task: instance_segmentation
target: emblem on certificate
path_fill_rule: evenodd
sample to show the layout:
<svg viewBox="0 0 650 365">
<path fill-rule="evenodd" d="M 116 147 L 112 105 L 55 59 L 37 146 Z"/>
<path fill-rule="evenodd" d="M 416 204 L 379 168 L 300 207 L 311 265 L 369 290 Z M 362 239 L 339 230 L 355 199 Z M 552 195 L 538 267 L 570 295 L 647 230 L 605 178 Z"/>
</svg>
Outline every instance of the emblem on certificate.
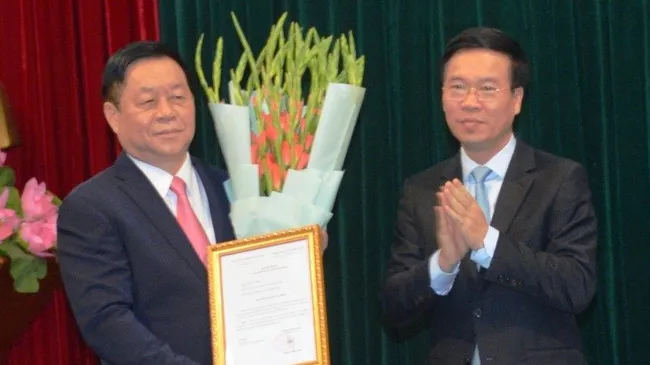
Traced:
<svg viewBox="0 0 650 365">
<path fill-rule="evenodd" d="M 211 246 L 208 253 L 208 266 L 213 359 L 214 365 L 330 365 L 323 275 L 320 244 L 320 228 L 316 225 L 232 241 Z"/>
</svg>

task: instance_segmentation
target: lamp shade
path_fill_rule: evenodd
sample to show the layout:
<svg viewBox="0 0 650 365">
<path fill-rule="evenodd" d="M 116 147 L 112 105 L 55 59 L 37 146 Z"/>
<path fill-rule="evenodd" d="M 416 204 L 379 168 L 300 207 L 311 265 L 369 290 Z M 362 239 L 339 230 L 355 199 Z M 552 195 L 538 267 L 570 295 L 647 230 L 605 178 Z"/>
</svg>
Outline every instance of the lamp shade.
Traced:
<svg viewBox="0 0 650 365">
<path fill-rule="evenodd" d="M 4 149 L 18 145 L 20 142 L 18 132 L 13 118 L 12 117 L 9 102 L 3 86 L 0 83 L 0 149 Z"/>
</svg>

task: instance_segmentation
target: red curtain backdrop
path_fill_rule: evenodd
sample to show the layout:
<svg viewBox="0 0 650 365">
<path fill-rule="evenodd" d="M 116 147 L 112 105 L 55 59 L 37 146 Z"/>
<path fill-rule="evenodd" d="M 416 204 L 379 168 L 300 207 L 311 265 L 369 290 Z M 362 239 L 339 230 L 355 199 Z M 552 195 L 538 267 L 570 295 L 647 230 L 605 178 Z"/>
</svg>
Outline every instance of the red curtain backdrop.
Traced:
<svg viewBox="0 0 650 365">
<path fill-rule="evenodd" d="M 20 0 L 16 1 L 2 1 L 0 8 L 0 82 L 4 85 L 22 142 L 19 146 L 8 150 L 7 164 L 16 170 L 18 188 L 22 189 L 26 180 L 34 176 L 58 196 L 63 197 L 76 185 L 110 165 L 120 148 L 103 118 L 100 84 L 103 66 L 110 54 L 131 41 L 146 39 L 158 39 L 158 0 Z M 58 288 L 44 311 L 35 318 L 32 324 L 13 346 L 6 359 L 0 359 L 0 363 L 39 365 L 43 364 L 70 365 L 97 364 L 97 359 L 83 344 L 72 318 L 62 289 Z M 3 317 L 12 313 L 0 313 L 0 328 Z"/>
</svg>

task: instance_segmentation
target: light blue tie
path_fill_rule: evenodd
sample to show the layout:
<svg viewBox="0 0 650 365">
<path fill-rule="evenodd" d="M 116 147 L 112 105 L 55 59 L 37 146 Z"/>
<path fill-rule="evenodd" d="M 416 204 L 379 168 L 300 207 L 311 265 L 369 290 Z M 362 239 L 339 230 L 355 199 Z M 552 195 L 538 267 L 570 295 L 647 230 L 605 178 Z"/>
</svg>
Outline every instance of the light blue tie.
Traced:
<svg viewBox="0 0 650 365">
<path fill-rule="evenodd" d="M 485 216 L 487 221 L 490 222 L 490 211 L 487 190 L 485 184 L 486 179 L 492 171 L 491 169 L 485 166 L 478 166 L 470 173 L 476 182 L 475 193 L 475 198 L 477 202 L 482 210 Z"/>
<path fill-rule="evenodd" d="M 488 197 L 487 190 L 485 184 L 486 179 L 492 171 L 491 169 L 485 166 L 478 166 L 470 173 L 474 179 L 476 184 L 475 189 L 475 198 L 478 204 L 482 210 L 485 216 L 487 221 L 490 222 L 490 213 Z M 479 353 L 478 346 L 475 347 L 474 355 L 472 361 L 472 365 L 480 365 L 480 358 Z"/>
</svg>

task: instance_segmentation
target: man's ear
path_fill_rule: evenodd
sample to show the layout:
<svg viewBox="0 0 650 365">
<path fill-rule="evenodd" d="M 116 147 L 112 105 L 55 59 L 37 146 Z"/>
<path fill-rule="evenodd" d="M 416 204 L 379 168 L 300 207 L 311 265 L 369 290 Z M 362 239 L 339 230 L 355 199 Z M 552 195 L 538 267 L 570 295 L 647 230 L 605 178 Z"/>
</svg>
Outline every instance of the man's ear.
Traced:
<svg viewBox="0 0 650 365">
<path fill-rule="evenodd" d="M 513 94 L 515 99 L 514 108 L 514 114 L 517 115 L 520 113 L 523 101 L 524 95 L 524 88 L 522 87 L 518 87 L 513 90 Z"/>
<path fill-rule="evenodd" d="M 117 134 L 119 130 L 118 115 L 120 113 L 116 105 L 112 102 L 106 101 L 103 105 L 103 112 L 106 119 L 113 132 Z"/>
</svg>

